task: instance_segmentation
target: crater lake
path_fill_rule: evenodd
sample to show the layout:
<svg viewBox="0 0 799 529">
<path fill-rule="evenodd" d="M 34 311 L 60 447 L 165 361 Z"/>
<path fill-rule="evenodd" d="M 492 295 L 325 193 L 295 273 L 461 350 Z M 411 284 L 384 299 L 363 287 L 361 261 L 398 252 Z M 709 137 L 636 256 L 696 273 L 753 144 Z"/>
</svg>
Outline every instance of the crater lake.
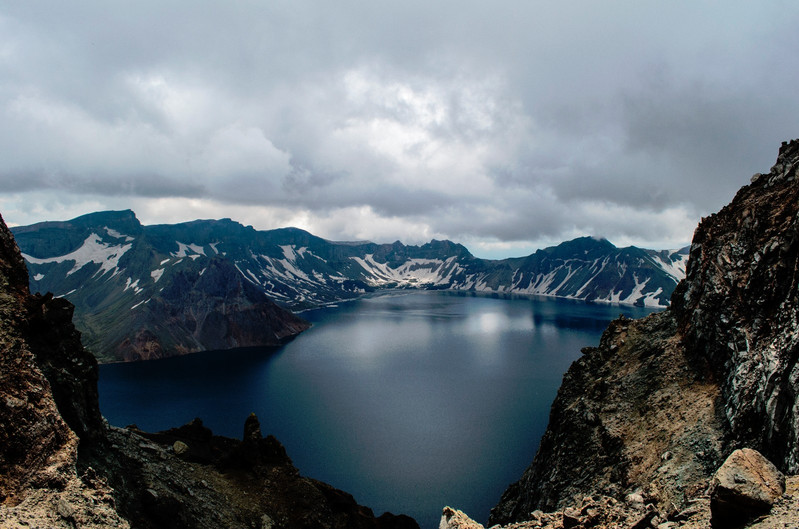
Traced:
<svg viewBox="0 0 799 529">
<path fill-rule="evenodd" d="M 568 365 L 581 355 L 580 348 L 596 345 L 608 322 L 621 314 L 634 318 L 643 317 L 653 310 L 546 298 L 507 298 L 446 291 L 404 291 L 385 293 L 302 313 L 314 326 L 281 348 L 212 351 L 161 360 L 100 366 L 99 386 L 101 410 L 112 426 L 135 424 L 143 430 L 158 431 L 185 424 L 197 416 L 217 435 L 241 438 L 245 419 L 252 411 L 258 415 L 263 433 L 277 436 L 302 474 L 326 482 L 348 492 L 378 515 L 385 511 L 412 515 L 423 529 L 437 528 L 443 506 L 461 509 L 482 524 L 506 487 L 518 479 L 532 460 L 547 423 L 550 407 Z"/>
</svg>

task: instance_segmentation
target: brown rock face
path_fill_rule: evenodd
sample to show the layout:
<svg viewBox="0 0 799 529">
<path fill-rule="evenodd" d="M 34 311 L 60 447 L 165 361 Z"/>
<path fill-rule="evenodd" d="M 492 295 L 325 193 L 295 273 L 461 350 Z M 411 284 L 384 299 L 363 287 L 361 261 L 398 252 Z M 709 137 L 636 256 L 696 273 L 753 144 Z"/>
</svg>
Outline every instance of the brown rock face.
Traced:
<svg viewBox="0 0 799 529">
<path fill-rule="evenodd" d="M 603 495 L 620 498 L 632 494 L 646 501 L 679 506 L 698 490 L 721 462 L 724 430 L 716 405 L 720 394 L 717 385 L 705 380 L 706 372 L 691 361 L 675 336 L 676 325 L 670 313 L 664 312 L 639 320 L 620 319 L 612 322 L 601 338 L 599 346 L 583 349 L 584 355 L 568 369 L 552 407 L 549 424 L 533 463 L 518 482 L 509 487 L 491 513 L 489 525 L 529 520 L 535 510 L 550 511 L 564 509 L 576 497 Z"/>
<path fill-rule="evenodd" d="M 64 486 L 69 479 L 69 468 L 76 460 L 77 439 L 60 415 L 49 383 L 37 365 L 35 356 L 25 339 L 27 305 L 30 300 L 24 266 L 12 236 L 4 224 L 0 222 L 0 330 L 0 413 L 0 425 L 0 501 L 14 503 L 29 487 Z"/>
<path fill-rule="evenodd" d="M 27 273 L 13 238 L 0 217 L 0 526 L 11 527 L 20 523 L 26 526 L 73 527 L 78 523 L 82 527 L 128 527 L 107 502 L 109 491 L 104 484 L 88 477 L 80 480 L 75 468 L 78 458 L 78 431 L 86 433 L 102 424 L 96 400 L 96 382 L 93 391 L 77 377 L 88 374 L 88 381 L 96 381 L 96 365 L 83 349 L 67 314 L 71 315 L 71 307 L 61 300 L 33 298 L 28 291 Z M 93 406 L 86 402 L 94 398 Z"/>
<path fill-rule="evenodd" d="M 550 422 L 534 461 L 519 481 L 509 487 L 491 514 L 490 524 L 529 520 L 536 509 L 550 510 L 566 506 L 575 495 L 605 494 L 617 497 L 633 492 L 666 509 L 679 509 L 705 488 L 711 475 L 733 449 L 747 445 L 759 450 L 781 470 L 792 473 L 799 470 L 799 227 L 799 140 L 782 145 L 776 164 L 768 175 L 756 175 L 721 212 L 704 219 L 695 232 L 685 280 L 675 289 L 669 310 L 634 322 L 619 320 L 612 323 L 596 348 L 590 348 L 568 369 L 551 411 Z"/>
<path fill-rule="evenodd" d="M 715 474 L 712 481 L 711 506 L 713 527 L 719 529 L 740 527 L 757 516 L 767 513 L 786 490 L 785 478 L 781 472 L 757 451 L 749 449 L 739 449 L 732 453 Z"/>
</svg>

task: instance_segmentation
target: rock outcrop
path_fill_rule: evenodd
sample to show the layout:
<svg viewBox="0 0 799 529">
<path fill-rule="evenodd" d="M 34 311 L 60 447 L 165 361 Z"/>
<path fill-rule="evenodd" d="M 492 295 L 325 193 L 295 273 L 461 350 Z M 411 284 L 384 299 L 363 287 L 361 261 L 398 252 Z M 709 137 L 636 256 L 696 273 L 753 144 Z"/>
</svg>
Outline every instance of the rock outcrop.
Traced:
<svg viewBox="0 0 799 529">
<path fill-rule="evenodd" d="M 526 521 L 509 524 L 502 529 L 711 529 L 718 529 L 732 527 L 721 525 L 712 517 L 710 500 L 704 496 L 693 499 L 680 511 L 662 509 L 639 494 L 631 494 L 623 499 L 595 495 L 573 500 L 570 506 L 560 510 L 549 512 L 537 510 L 530 513 Z M 787 479 L 786 493 L 776 499 L 768 514 L 763 514 L 754 520 L 746 516 L 740 516 L 740 510 L 726 514 L 739 517 L 734 520 L 734 527 L 746 527 L 750 529 L 791 529 L 799 527 L 799 476 L 793 476 Z M 446 506 L 443 511 L 439 527 L 443 529 L 483 529 L 482 525 L 468 517 L 465 513 Z M 493 529 L 501 529 L 497 525 Z"/>
<path fill-rule="evenodd" d="M 81 346 L 76 332 L 69 319 L 70 307 L 61 300 L 31 296 L 28 290 L 27 273 L 12 236 L 0 217 L 0 527 L 42 526 L 53 527 L 128 527 L 128 523 L 116 511 L 111 489 L 93 474 L 79 476 L 77 469 L 80 435 L 88 439 L 97 439 L 102 427 L 96 392 L 96 361 Z"/>
<path fill-rule="evenodd" d="M 759 516 L 767 514 L 786 491 L 785 476 L 759 452 L 749 449 L 739 449 L 731 454 L 713 477 L 710 495 L 713 527 L 718 529 L 741 527 L 747 522 Z"/>
<path fill-rule="evenodd" d="M 674 314 L 687 351 L 694 357 L 711 367 L 722 391 L 722 411 L 737 445 L 755 447 L 785 472 L 799 472 L 799 214 L 799 140 L 782 144 L 777 161 L 768 174 L 754 175 L 751 185 L 741 189 L 732 202 L 718 213 L 703 220 L 697 229 L 692 244 L 686 279 L 673 294 Z"/>
<path fill-rule="evenodd" d="M 290 460 L 284 447 L 273 436 L 261 437 L 257 418 L 252 414 L 245 422 L 246 438 L 242 441 L 216 436 L 197 419 L 186 425 L 157 433 L 146 433 L 133 426 L 123 429 L 110 427 L 105 444 L 95 444 L 87 448 L 79 461 L 79 468 L 99 469 L 111 489 L 115 491 L 118 510 L 134 527 L 149 528 L 171 527 L 186 528 L 249 528 L 253 527 L 302 528 L 418 529 L 416 522 L 407 516 L 386 513 L 377 518 L 369 508 L 359 505 L 351 495 L 318 481 L 301 476 Z"/>
<path fill-rule="evenodd" d="M 564 509 L 577 497 L 603 495 L 620 498 L 633 494 L 664 512 L 678 513 L 698 498 L 705 497 L 711 476 L 734 449 L 747 447 L 759 450 L 783 472 L 796 473 L 799 469 L 799 247 L 799 140 L 782 144 L 777 162 L 768 174 L 756 175 L 721 212 L 703 219 L 695 232 L 685 279 L 674 289 L 669 310 L 638 321 L 620 319 L 611 323 L 597 347 L 588 347 L 566 374 L 551 411 L 550 422 L 534 461 L 519 481 L 509 487 L 491 514 L 490 524 L 530 521 L 533 511 Z"/>
<path fill-rule="evenodd" d="M 71 320 L 73 307 L 64 299 L 29 294 L 26 267 L 11 234 L 0 217 L 0 526 L 5 528 L 40 527 L 69 528 L 219 528 L 308 528 L 419 529 L 411 518 L 387 513 L 377 517 L 346 493 L 321 482 L 301 476 L 278 441 L 272 437 L 263 438 L 256 416 L 246 418 L 244 441 L 215 436 L 198 421 L 160 434 L 108 427 L 100 414 L 97 396 L 97 362 L 83 347 Z M 247 287 L 234 282 L 233 294 L 246 293 Z M 250 325 L 260 316 L 256 310 L 250 317 Z M 230 277 L 223 268 L 216 277 Z M 230 283 L 220 283 L 219 288 L 232 288 Z"/>
</svg>

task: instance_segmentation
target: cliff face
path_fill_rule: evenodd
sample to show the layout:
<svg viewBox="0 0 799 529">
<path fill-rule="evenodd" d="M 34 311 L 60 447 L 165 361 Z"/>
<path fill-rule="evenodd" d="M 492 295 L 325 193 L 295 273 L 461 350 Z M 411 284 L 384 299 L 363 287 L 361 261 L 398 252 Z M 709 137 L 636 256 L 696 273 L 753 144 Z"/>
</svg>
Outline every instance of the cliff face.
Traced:
<svg viewBox="0 0 799 529">
<path fill-rule="evenodd" d="M 25 342 L 22 331 L 25 315 L 25 303 L 29 297 L 24 276 L 19 276 L 19 255 L 13 252 L 13 239 L 3 225 L 0 230 L 0 338 L 4 351 L 0 358 L 0 385 L 4 389 L 0 403 L 0 413 L 4 419 L 0 423 L 0 500 L 13 503 L 25 488 L 57 480 L 75 458 L 77 445 L 77 438 L 58 413 L 49 383 L 36 365 L 35 357 Z"/>
<path fill-rule="evenodd" d="M 617 320 L 605 331 L 598 347 L 591 347 L 568 369 L 551 411 L 550 422 L 535 459 L 519 481 L 509 487 L 491 514 L 491 524 L 529 520 L 533 511 L 563 508 L 577 495 L 605 494 L 617 497 L 636 493 L 668 511 L 677 510 L 706 489 L 709 477 L 734 449 L 745 446 L 760 450 L 784 472 L 797 473 L 799 454 L 799 369 L 797 281 L 799 277 L 799 174 L 799 140 L 784 144 L 770 173 L 753 177 L 751 185 L 742 188 L 731 203 L 716 214 L 704 219 L 695 232 L 685 279 L 675 290 L 669 310 L 638 321 Z"/>
<path fill-rule="evenodd" d="M 799 174 L 799 140 L 782 145 L 776 163 L 767 175 L 754 175 L 752 184 L 741 189 L 731 204 L 701 222 L 695 233 L 686 280 L 673 295 L 674 311 L 687 351 L 710 364 L 722 389 L 722 411 L 736 443 L 755 447 L 786 472 L 799 471 L 799 273 Z"/>
<path fill-rule="evenodd" d="M 26 268 L 11 234 L 0 217 L 0 525 L 4 527 L 106 528 L 215 528 L 287 527 L 306 528 L 419 529 L 412 519 L 387 513 L 377 517 L 346 493 L 318 481 L 301 476 L 276 438 L 264 438 L 254 415 L 246 421 L 243 441 L 216 437 L 197 420 L 187 426 L 159 434 L 108 427 L 100 414 L 97 396 L 97 362 L 83 347 L 72 323 L 72 305 L 63 299 L 29 294 Z M 210 271 L 205 280 L 228 293 L 219 295 L 222 304 L 263 293 L 251 293 L 241 282 L 224 282 L 233 272 L 223 269 Z M 199 315 L 199 303 L 192 304 L 192 281 L 186 281 L 187 288 L 172 293 Z M 262 314 L 253 310 L 238 335 L 248 335 Z M 221 321 L 224 332 L 211 338 L 224 339 L 233 323 Z M 214 300 L 206 315 L 218 309 Z"/>
<path fill-rule="evenodd" d="M 96 385 L 96 362 L 80 345 L 79 337 L 71 323 L 71 306 L 62 300 L 31 296 L 28 290 L 27 273 L 12 236 L 0 218 L 0 525 L 7 527 L 36 524 L 54 527 L 74 527 L 77 522 L 83 527 L 129 527 L 114 509 L 111 493 L 105 483 L 90 476 L 80 477 L 76 469 L 80 436 L 93 440 L 102 434 L 102 420 L 97 402 Z"/>
<path fill-rule="evenodd" d="M 275 346 L 309 328 L 308 322 L 279 307 L 260 290 L 244 279 L 232 263 L 215 257 L 206 263 L 190 265 L 176 273 L 160 291 L 147 301 L 147 309 L 135 314 L 132 326 L 136 331 L 133 336 L 114 338 L 112 333 L 101 341 L 103 350 L 114 349 L 113 358 L 129 361 L 150 359 L 205 350 L 258 346 Z M 97 314 L 97 318 L 115 317 L 114 312 Z"/>
</svg>

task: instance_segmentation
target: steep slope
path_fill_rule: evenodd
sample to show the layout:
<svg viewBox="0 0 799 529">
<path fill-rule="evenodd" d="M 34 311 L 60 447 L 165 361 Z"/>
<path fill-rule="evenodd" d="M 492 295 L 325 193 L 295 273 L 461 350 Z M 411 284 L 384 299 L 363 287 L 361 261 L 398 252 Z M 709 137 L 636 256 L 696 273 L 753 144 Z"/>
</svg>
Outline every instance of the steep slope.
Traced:
<svg viewBox="0 0 799 529">
<path fill-rule="evenodd" d="M 553 296 L 591 301 L 665 307 L 673 289 L 684 274 L 685 252 L 657 252 L 633 247 L 618 249 L 608 241 L 585 237 L 539 251 L 525 258 L 492 261 L 475 258 L 463 245 L 435 240 L 423 245 L 330 242 L 293 227 L 261 232 L 228 220 L 202 220 L 173 225 L 141 226 L 131 211 L 95 213 L 65 222 L 51 222 L 13 229 L 30 270 L 32 290 L 65 296 L 76 305 L 76 324 L 84 334 L 87 346 L 103 361 L 145 359 L 215 348 L 276 344 L 306 328 L 300 320 L 274 306 L 267 297 L 293 310 L 354 298 L 376 289 L 414 288 L 462 290 L 493 293 Z M 266 324 L 261 328 L 254 325 L 256 313 Z"/>
<path fill-rule="evenodd" d="M 159 227 L 147 231 L 129 211 L 90 214 L 68 222 L 48 223 L 14 229 L 23 244 L 24 256 L 31 271 L 31 286 L 35 290 L 66 296 L 76 305 L 76 324 L 84 334 L 87 346 L 102 361 L 151 359 L 203 350 L 236 347 L 277 345 L 309 327 L 305 321 L 272 302 L 263 291 L 244 279 L 230 261 L 217 255 L 212 244 L 203 247 L 179 243 L 177 238 L 187 233 L 179 225 L 176 233 L 166 239 Z"/>
<path fill-rule="evenodd" d="M 419 529 L 412 519 L 387 513 L 377 517 L 346 493 L 323 483 L 300 476 L 280 443 L 272 437 L 263 437 L 256 417 L 246 419 L 243 441 L 213 436 L 199 421 L 158 435 L 131 429 L 108 428 L 100 414 L 97 396 L 97 362 L 83 347 L 71 321 L 72 307 L 66 300 L 29 294 L 26 267 L 8 229 L 0 218 L 0 527 L 107 528 L 216 528 L 287 527 L 308 528 Z"/>
<path fill-rule="evenodd" d="M 26 269 L 11 234 L 0 218 L 0 524 L 4 527 L 32 526 L 73 527 L 78 523 L 83 527 L 129 527 L 113 507 L 110 489 L 103 482 L 80 478 L 77 471 L 79 432 L 88 439 L 97 439 L 97 428 L 102 425 L 96 398 L 96 361 L 82 347 L 70 322 L 71 306 L 62 300 L 29 295 Z"/>
<path fill-rule="evenodd" d="M 799 140 L 782 145 L 776 164 L 767 175 L 754 175 L 751 185 L 741 189 L 731 204 L 717 214 L 703 220 L 697 229 L 691 249 L 691 258 L 686 281 L 673 296 L 674 312 L 689 351 L 711 365 L 722 388 L 723 412 L 736 442 L 757 448 L 782 469 L 791 472 L 799 471 L 799 221 L 797 213 L 799 209 Z"/>
<path fill-rule="evenodd" d="M 783 472 L 796 473 L 799 423 L 799 370 L 797 281 L 799 277 L 799 181 L 799 140 L 782 145 L 776 164 L 768 175 L 754 175 L 751 185 L 741 188 L 731 204 L 701 222 L 695 233 L 686 278 L 674 292 L 669 310 L 638 321 L 617 320 L 605 331 L 598 347 L 585 348 L 583 357 L 570 367 L 551 409 L 550 423 L 533 462 L 519 481 L 509 487 L 491 514 L 491 524 L 529 520 L 534 510 L 564 508 L 577 495 L 605 494 L 617 497 L 635 493 L 669 513 L 685 507 L 707 488 L 710 475 L 734 449 L 746 446 L 760 450 Z"/>
</svg>

